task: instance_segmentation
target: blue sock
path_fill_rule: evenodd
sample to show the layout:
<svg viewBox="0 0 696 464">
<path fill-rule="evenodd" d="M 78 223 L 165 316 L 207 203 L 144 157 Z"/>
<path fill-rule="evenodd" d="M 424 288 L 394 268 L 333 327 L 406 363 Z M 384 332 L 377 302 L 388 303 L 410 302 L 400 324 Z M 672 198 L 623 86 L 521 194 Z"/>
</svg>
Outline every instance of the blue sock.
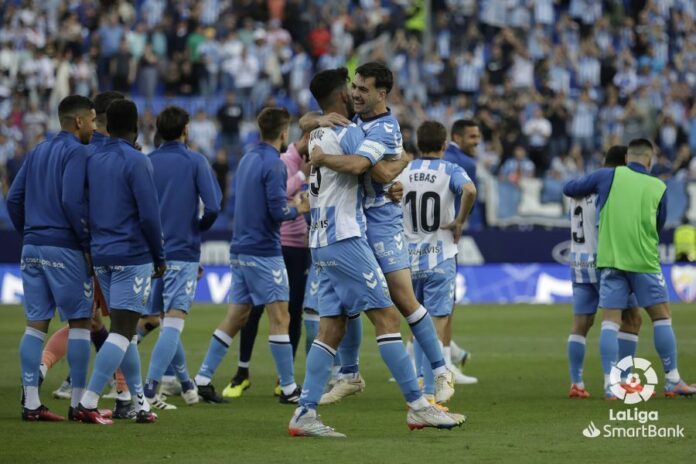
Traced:
<svg viewBox="0 0 696 464">
<path fill-rule="evenodd" d="M 169 317 L 165 317 L 163 321 L 159 337 L 152 352 L 145 389 L 146 393 L 146 397 L 151 398 L 155 397 L 157 383 L 159 383 L 167 368 L 171 363 L 175 355 L 179 342 L 180 337 L 184 324 L 184 319 Z"/>
<path fill-rule="evenodd" d="M 444 369 L 445 363 L 440 343 L 431 317 L 424 307 L 420 306 L 414 313 L 407 317 L 407 321 L 410 326 L 415 339 L 417 340 L 430 363 L 432 370 Z"/>
<path fill-rule="evenodd" d="M 403 344 L 400 332 L 377 336 L 377 342 L 381 356 L 397 383 L 398 383 L 403 395 L 407 402 L 413 402 L 422 397 L 413 366 Z"/>
<path fill-rule="evenodd" d="M 87 403 L 83 397 L 82 404 L 86 407 L 91 409 L 96 407 L 96 401 L 107 383 L 113 376 L 116 370 L 121 364 L 130 343 L 124 336 L 111 332 L 107 339 L 96 356 L 92 374 L 87 390 L 93 394 Z"/>
<path fill-rule="evenodd" d="M 221 330 L 216 329 L 211 339 L 209 348 L 203 362 L 195 379 L 196 384 L 201 385 L 205 385 L 209 384 L 217 368 L 227 352 L 232 341 L 232 337 L 231 337 Z"/>
<path fill-rule="evenodd" d="M 304 323 L 305 329 L 305 343 L 306 353 L 308 354 L 313 342 L 316 337 L 318 333 L 319 327 L 319 320 L 318 315 L 310 314 L 305 313 Z"/>
<path fill-rule="evenodd" d="M 424 384 L 423 393 L 430 395 L 434 395 L 435 391 L 435 380 L 432 369 L 431 370 L 430 365 L 419 343 L 415 339 L 413 344 L 416 367 L 416 375 L 422 375 L 424 380 Z"/>
<path fill-rule="evenodd" d="M 86 329 L 70 328 L 69 331 L 67 349 L 67 359 L 69 366 L 72 387 L 71 406 L 77 407 L 86 386 L 89 361 L 91 350 L 91 343 L 90 330 Z"/>
<path fill-rule="evenodd" d="M 290 342 L 290 337 L 287 335 L 269 335 L 269 343 L 272 355 L 273 356 L 280 382 L 281 388 L 295 385 L 294 374 L 294 370 L 292 350 L 292 346 Z"/>
<path fill-rule="evenodd" d="M 171 369 L 172 375 L 176 375 L 182 386 L 182 391 L 187 391 L 195 387 L 190 377 L 187 367 L 185 352 L 181 338 L 179 338 L 176 351 L 168 369 Z M 164 375 L 170 375 L 166 371 Z"/>
<path fill-rule="evenodd" d="M 340 356 L 341 364 L 340 374 L 354 374 L 359 372 L 359 351 L 362 340 L 362 321 L 359 314 L 355 317 L 348 319 L 346 332 L 338 348 L 338 352 Z"/>
<path fill-rule="evenodd" d="M 127 383 L 137 411 L 144 410 L 149 412 L 149 403 L 145 400 L 141 372 L 141 364 L 136 342 L 131 342 L 128 346 L 120 366 Z"/>
<path fill-rule="evenodd" d="M 46 333 L 30 327 L 26 327 L 24 334 L 20 342 L 19 350 L 20 354 L 20 363 L 22 374 L 22 383 L 24 394 L 24 407 L 31 409 L 35 409 L 41 406 L 38 392 L 39 378 L 39 368 L 41 361 L 42 351 Z"/>
<path fill-rule="evenodd" d="M 315 340 L 312 345 L 306 359 L 306 370 L 302 394 L 299 401 L 299 406 L 307 408 L 316 409 L 327 381 L 330 375 L 336 351 L 319 340 Z"/>
<path fill-rule="evenodd" d="M 176 376 L 176 371 L 174 366 L 173 363 L 170 363 L 164 373 L 164 376 L 169 376 L 171 377 Z"/>
<path fill-rule="evenodd" d="M 605 388 L 607 385 L 607 377 L 610 373 L 611 369 L 618 361 L 618 336 L 619 324 L 609 321 L 603 321 L 602 323 L 599 341 L 600 345 L 600 353 L 602 368 L 605 378 Z"/>
<path fill-rule="evenodd" d="M 672 371 L 677 369 L 677 354 L 676 341 L 671 323 L 671 319 L 664 319 L 662 320 L 654 321 L 653 326 L 654 342 L 655 348 L 659 355 L 662 361 L 665 374 L 669 374 Z M 669 378 L 669 380 L 678 383 L 679 379 Z"/>
<path fill-rule="evenodd" d="M 586 341 L 585 337 L 581 335 L 571 334 L 568 339 L 567 345 L 567 349 L 570 371 L 571 384 L 578 384 L 583 385 L 583 370 L 586 345 Z"/>
<path fill-rule="evenodd" d="M 621 331 L 619 331 L 618 336 L 618 361 L 628 356 L 634 357 L 636 352 L 638 341 L 638 335 Z M 629 373 L 629 369 L 625 371 L 622 371 L 622 380 L 625 380 Z"/>
</svg>

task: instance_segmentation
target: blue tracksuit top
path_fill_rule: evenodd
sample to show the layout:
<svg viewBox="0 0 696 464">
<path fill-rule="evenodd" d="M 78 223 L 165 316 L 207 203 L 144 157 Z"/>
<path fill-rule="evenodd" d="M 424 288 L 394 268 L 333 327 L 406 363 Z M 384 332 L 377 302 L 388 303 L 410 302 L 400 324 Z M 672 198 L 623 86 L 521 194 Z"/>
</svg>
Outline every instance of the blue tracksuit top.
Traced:
<svg viewBox="0 0 696 464">
<path fill-rule="evenodd" d="M 206 159 L 203 155 L 189 150 L 183 143 L 172 141 L 165 143 L 150 154 L 159 201 L 165 251 L 167 260 L 179 261 L 198 262 L 200 258 L 201 232 L 207 230 L 213 225 L 221 209 L 222 194 L 219 186 Z M 199 197 L 202 201 L 204 208 L 202 218 L 199 213 Z"/>
<path fill-rule="evenodd" d="M 87 251 L 89 247 L 89 235 L 86 225 L 87 209 L 85 193 L 86 171 L 88 148 L 73 135 L 62 130 L 58 135 L 37 145 L 27 156 L 8 193 L 7 204 L 8 212 L 15 228 L 24 238 L 24 244 L 59 247 Z"/>
<path fill-rule="evenodd" d="M 287 205 L 287 171 L 278 151 L 272 146 L 266 143 L 261 143 L 244 155 L 239 164 L 235 177 L 235 217 L 230 252 L 236 254 L 244 254 L 258 256 L 282 256 L 280 236 L 280 222 L 295 219 L 298 213 L 296 208 Z"/>
<path fill-rule="evenodd" d="M 165 262 L 158 199 L 152 172 L 152 166 L 147 156 L 137 150 L 128 142 L 119 138 L 110 138 L 88 158 L 87 169 L 89 204 L 89 220 L 92 258 L 95 265 L 138 265 L 152 262 L 156 265 Z"/>
</svg>

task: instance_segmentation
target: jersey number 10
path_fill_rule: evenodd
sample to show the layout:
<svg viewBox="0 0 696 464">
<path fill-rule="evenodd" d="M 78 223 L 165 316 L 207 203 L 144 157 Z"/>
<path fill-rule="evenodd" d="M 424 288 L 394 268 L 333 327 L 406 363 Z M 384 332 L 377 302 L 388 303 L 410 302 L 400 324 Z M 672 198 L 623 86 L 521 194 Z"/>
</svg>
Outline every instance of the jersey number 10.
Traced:
<svg viewBox="0 0 696 464">
<path fill-rule="evenodd" d="M 440 226 L 440 197 L 438 193 L 430 191 L 423 193 L 419 199 L 416 191 L 409 191 L 405 197 L 405 205 L 409 207 L 413 233 L 418 233 L 419 216 L 420 211 L 420 227 L 424 232 L 429 233 L 435 232 Z M 432 208 L 432 216 L 428 215 L 428 208 Z"/>
</svg>

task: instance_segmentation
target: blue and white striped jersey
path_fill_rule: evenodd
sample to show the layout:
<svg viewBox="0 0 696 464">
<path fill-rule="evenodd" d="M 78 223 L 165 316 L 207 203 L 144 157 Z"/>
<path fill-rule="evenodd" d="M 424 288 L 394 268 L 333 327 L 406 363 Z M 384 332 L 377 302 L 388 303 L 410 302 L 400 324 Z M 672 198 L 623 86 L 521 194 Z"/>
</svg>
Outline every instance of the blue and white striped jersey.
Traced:
<svg viewBox="0 0 696 464">
<path fill-rule="evenodd" d="M 336 172 L 325 167 L 313 168 L 310 177 L 310 208 L 311 223 L 309 233 L 309 248 L 320 248 L 347 238 L 365 236 L 365 217 L 363 211 L 363 199 L 364 193 L 358 176 Z M 356 125 L 351 123 L 348 127 L 326 128 L 319 128 L 312 131 L 310 135 L 309 148 L 310 154 L 315 146 L 319 146 L 324 153 L 334 155 L 359 153 L 358 147 L 364 142 L 364 132 Z"/>
<path fill-rule="evenodd" d="M 363 130 L 365 139 L 355 153 L 368 157 L 374 165 L 384 158 L 400 158 L 402 150 L 402 137 L 399 124 L 395 117 L 389 112 L 371 118 L 363 119 L 356 115 L 353 121 Z M 373 180 L 368 172 L 363 177 L 365 193 L 364 205 L 365 209 L 382 206 L 391 201 L 385 195 L 392 184 L 382 184 Z"/>
<path fill-rule="evenodd" d="M 451 231 L 442 229 L 441 226 L 451 223 L 455 218 L 455 201 L 461 196 L 464 186 L 472 181 L 460 166 L 445 160 L 432 158 L 422 158 L 410 162 L 398 179 L 403 184 L 403 210 L 404 232 L 408 245 L 412 272 L 431 270 L 446 260 L 456 256 L 457 248 Z"/>
<path fill-rule="evenodd" d="M 581 199 L 570 198 L 571 227 L 571 251 L 570 255 L 571 277 L 572 282 L 579 283 L 598 283 L 596 264 L 598 237 L 598 228 L 597 195 L 593 194 Z"/>
</svg>

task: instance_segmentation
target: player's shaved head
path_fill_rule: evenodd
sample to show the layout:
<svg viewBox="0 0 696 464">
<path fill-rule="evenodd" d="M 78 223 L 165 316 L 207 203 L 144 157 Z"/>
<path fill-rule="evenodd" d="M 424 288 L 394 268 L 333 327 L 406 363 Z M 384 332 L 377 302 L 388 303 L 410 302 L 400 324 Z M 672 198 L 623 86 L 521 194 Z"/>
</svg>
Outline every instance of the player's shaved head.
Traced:
<svg viewBox="0 0 696 464">
<path fill-rule="evenodd" d="M 58 114 L 61 123 L 70 121 L 82 113 L 87 112 L 94 109 L 95 107 L 94 103 L 88 98 L 80 95 L 72 95 L 65 98 L 59 103 Z"/>
<path fill-rule="evenodd" d="M 642 138 L 631 140 L 628 146 L 627 153 L 629 158 L 651 158 L 654 153 L 654 145 L 650 140 Z"/>
<path fill-rule="evenodd" d="M 177 106 L 169 106 L 162 111 L 157 117 L 156 126 L 157 132 L 164 141 L 172 141 L 180 138 L 184 133 L 185 129 L 189 122 L 189 114 L 183 109 Z"/>
<path fill-rule="evenodd" d="M 113 101 L 126 99 L 122 93 L 114 91 L 107 91 L 97 94 L 94 98 L 94 107 L 96 112 L 98 128 L 105 129 L 106 127 L 106 110 Z"/>
<path fill-rule="evenodd" d="M 89 143 L 95 128 L 94 124 L 96 117 L 94 109 L 94 104 L 89 98 L 78 95 L 72 95 L 65 98 L 59 103 L 58 114 L 61 129 L 65 131 L 70 132 L 78 138 L 81 143 L 85 144 Z"/>
<path fill-rule="evenodd" d="M 626 165 L 627 146 L 623 145 L 615 145 L 610 147 L 606 154 L 604 161 L 604 167 L 613 168 Z"/>
<path fill-rule="evenodd" d="M 318 103 L 322 110 L 326 111 L 331 106 L 336 103 L 335 97 L 338 92 L 342 91 L 347 91 L 347 85 L 349 78 L 347 67 L 325 70 L 318 73 L 312 78 L 309 88 L 313 96 Z"/>
<path fill-rule="evenodd" d="M 129 100 L 124 99 L 113 101 L 106 110 L 107 126 L 107 130 L 110 136 L 124 138 L 130 142 L 134 142 L 138 131 L 138 114 L 136 104 Z"/>
<path fill-rule="evenodd" d="M 422 154 L 442 152 L 445 148 L 447 137 L 447 131 L 444 125 L 436 121 L 426 121 L 417 128 L 417 144 L 418 148 Z"/>
</svg>

